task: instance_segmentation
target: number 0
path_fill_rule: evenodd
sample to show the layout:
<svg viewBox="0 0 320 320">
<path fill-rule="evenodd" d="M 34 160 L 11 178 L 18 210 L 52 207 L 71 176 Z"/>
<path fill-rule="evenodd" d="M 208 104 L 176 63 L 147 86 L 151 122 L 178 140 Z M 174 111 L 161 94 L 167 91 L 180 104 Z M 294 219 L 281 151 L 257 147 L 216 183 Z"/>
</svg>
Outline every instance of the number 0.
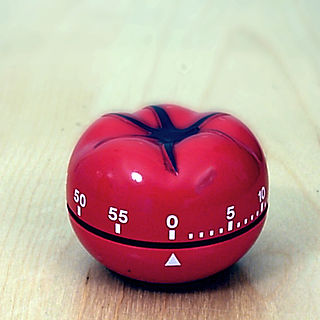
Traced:
<svg viewBox="0 0 320 320">
<path fill-rule="evenodd" d="M 173 229 L 177 227 L 178 225 L 178 217 L 174 215 L 169 215 L 166 220 L 166 224 L 168 228 Z"/>
<path fill-rule="evenodd" d="M 80 197 L 79 202 L 81 207 L 85 207 L 86 205 L 86 198 L 84 194 L 81 194 Z"/>
</svg>

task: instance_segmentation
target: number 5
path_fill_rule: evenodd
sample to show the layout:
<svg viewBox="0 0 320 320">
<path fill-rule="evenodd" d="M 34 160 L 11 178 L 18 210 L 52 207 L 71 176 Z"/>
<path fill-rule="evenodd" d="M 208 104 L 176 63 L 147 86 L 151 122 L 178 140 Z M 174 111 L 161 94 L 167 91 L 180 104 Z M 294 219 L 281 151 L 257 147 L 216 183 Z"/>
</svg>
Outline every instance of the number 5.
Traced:
<svg viewBox="0 0 320 320">
<path fill-rule="evenodd" d="M 227 207 L 227 209 L 226 216 L 227 220 L 231 220 L 235 217 L 236 213 L 235 210 L 235 206 L 231 206 Z"/>
<path fill-rule="evenodd" d="M 79 198 L 80 192 L 78 189 L 75 189 L 74 192 L 74 200 L 77 204 L 79 202 Z"/>
<path fill-rule="evenodd" d="M 113 207 L 110 207 L 109 210 L 108 214 L 108 218 L 113 221 L 116 221 L 118 217 L 117 216 L 117 208 Z"/>
<path fill-rule="evenodd" d="M 127 217 L 128 211 L 120 209 L 119 216 L 119 222 L 124 224 L 128 222 L 128 215 Z"/>
</svg>

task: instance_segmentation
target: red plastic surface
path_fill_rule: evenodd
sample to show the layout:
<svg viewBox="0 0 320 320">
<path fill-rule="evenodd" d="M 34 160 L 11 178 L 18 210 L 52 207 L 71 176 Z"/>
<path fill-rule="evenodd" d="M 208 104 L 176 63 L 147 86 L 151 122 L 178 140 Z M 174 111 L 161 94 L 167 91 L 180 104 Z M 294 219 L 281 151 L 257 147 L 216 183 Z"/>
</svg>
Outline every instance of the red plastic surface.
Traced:
<svg viewBox="0 0 320 320">
<path fill-rule="evenodd" d="M 69 162 L 67 185 L 67 200 L 73 228 L 84 247 L 99 261 L 112 270 L 129 277 L 150 282 L 169 283 L 191 281 L 211 275 L 233 264 L 251 247 L 261 231 L 267 210 L 268 184 L 267 168 L 263 153 L 256 139 L 247 127 L 231 115 L 220 113 L 199 113 L 174 105 L 163 105 L 155 107 L 147 107 L 133 114 L 108 114 L 95 121 L 83 135 L 76 146 Z"/>
</svg>

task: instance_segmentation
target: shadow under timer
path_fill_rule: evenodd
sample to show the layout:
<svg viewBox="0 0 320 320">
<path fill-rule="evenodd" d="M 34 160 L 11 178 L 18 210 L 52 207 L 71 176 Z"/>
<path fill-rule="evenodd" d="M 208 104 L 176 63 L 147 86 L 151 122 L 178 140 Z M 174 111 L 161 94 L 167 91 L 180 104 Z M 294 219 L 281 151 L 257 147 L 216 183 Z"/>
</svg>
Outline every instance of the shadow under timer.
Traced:
<svg viewBox="0 0 320 320">
<path fill-rule="evenodd" d="M 134 113 L 109 113 L 94 122 L 84 133 L 76 145 L 69 162 L 67 182 L 67 203 L 71 224 L 78 238 L 90 254 L 109 269 L 127 277 L 154 283 L 182 283 L 207 277 L 232 265 L 248 251 L 259 235 L 265 222 L 268 205 L 268 176 L 265 157 L 255 137 L 245 125 L 230 114 L 219 112 L 198 113 L 171 103 L 155 106 L 148 106 Z"/>
</svg>

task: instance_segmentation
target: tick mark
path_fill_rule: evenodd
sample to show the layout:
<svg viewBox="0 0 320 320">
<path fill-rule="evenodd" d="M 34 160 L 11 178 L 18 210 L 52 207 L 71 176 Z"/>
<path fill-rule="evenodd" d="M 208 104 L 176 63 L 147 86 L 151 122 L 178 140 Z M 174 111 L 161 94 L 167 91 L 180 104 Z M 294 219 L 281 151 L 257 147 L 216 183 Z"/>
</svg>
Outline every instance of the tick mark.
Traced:
<svg viewBox="0 0 320 320">
<path fill-rule="evenodd" d="M 234 230 L 233 229 L 233 221 L 229 221 L 228 224 L 227 230 L 230 231 Z"/>
<path fill-rule="evenodd" d="M 115 233 L 117 234 L 121 234 L 121 225 L 119 223 L 115 223 Z"/>
<path fill-rule="evenodd" d="M 264 206 L 264 202 L 262 202 L 260 208 L 260 212 L 263 212 Z"/>
<path fill-rule="evenodd" d="M 175 234 L 175 230 L 169 230 L 169 235 L 168 236 L 169 240 L 175 240 L 176 235 Z"/>
</svg>

